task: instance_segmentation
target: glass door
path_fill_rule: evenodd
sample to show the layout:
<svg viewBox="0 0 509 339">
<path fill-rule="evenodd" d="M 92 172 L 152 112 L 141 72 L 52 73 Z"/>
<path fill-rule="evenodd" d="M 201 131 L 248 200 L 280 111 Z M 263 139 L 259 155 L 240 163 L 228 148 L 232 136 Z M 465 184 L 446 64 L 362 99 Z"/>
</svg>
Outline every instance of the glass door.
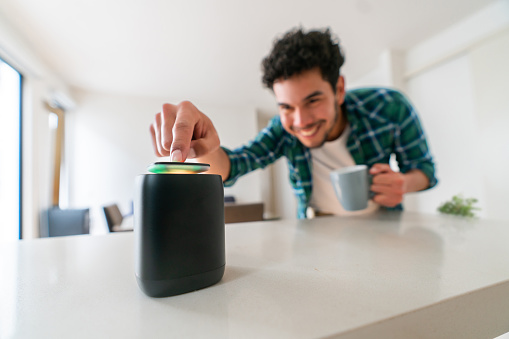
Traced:
<svg viewBox="0 0 509 339">
<path fill-rule="evenodd" d="M 0 59 L 0 170 L 0 242 L 21 239 L 21 84 L 22 78 L 19 72 Z"/>
</svg>

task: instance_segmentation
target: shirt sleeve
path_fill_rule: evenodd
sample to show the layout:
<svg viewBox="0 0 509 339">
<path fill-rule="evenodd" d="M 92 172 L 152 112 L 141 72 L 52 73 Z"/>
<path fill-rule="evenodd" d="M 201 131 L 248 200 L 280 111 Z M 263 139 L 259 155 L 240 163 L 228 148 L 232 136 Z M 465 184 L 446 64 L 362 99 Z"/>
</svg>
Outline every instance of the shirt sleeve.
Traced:
<svg viewBox="0 0 509 339">
<path fill-rule="evenodd" d="M 224 187 L 230 187 L 236 182 L 238 178 L 246 174 L 259 168 L 263 168 L 271 164 L 283 155 L 284 151 L 285 136 L 285 132 L 280 123 L 279 116 L 275 116 L 269 123 L 268 126 L 261 131 L 255 138 L 247 144 L 232 150 L 222 147 L 228 156 L 231 164 L 229 176 L 224 183 Z"/>
<path fill-rule="evenodd" d="M 401 172 L 405 173 L 411 170 L 416 169 L 421 170 L 429 179 L 429 188 L 435 186 L 438 181 L 435 176 L 435 169 L 434 164 L 427 142 L 426 137 L 417 114 L 415 110 L 408 100 L 399 92 L 394 103 L 399 106 L 398 123 L 399 128 L 396 129 L 395 140 L 395 152 L 397 161 Z"/>
</svg>

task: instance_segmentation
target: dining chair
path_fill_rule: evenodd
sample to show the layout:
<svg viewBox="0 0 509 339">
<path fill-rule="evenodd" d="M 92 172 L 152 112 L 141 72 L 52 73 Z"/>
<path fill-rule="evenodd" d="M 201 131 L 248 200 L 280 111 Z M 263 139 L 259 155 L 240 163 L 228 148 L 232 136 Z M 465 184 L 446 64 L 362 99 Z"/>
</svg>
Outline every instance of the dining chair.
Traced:
<svg viewBox="0 0 509 339">
<path fill-rule="evenodd" d="M 121 212 L 117 204 L 110 204 L 112 205 L 103 206 L 103 209 L 109 231 L 110 232 L 119 232 L 132 231 L 132 228 L 122 228 L 122 222 L 124 221 L 124 217 Z"/>
<path fill-rule="evenodd" d="M 81 209 L 61 209 L 58 207 L 52 207 L 42 213 L 40 225 L 40 237 L 47 237 L 64 236 L 85 234 L 89 234 L 90 227 L 89 216 L 89 208 Z"/>
</svg>

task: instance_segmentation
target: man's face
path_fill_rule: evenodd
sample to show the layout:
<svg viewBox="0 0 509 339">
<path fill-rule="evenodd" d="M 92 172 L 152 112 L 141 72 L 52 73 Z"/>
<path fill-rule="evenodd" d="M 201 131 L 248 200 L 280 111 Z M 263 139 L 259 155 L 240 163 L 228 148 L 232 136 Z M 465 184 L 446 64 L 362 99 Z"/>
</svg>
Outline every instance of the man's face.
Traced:
<svg viewBox="0 0 509 339">
<path fill-rule="evenodd" d="M 287 132 L 297 137 L 303 145 L 310 148 L 319 147 L 326 141 L 331 141 L 336 139 L 341 134 L 342 118 L 340 107 L 344 100 L 344 80 L 340 76 L 335 94 L 329 82 L 323 79 L 319 69 L 313 69 L 299 74 L 285 80 L 279 80 L 274 83 L 273 88 L 278 104 L 282 124 Z"/>
</svg>

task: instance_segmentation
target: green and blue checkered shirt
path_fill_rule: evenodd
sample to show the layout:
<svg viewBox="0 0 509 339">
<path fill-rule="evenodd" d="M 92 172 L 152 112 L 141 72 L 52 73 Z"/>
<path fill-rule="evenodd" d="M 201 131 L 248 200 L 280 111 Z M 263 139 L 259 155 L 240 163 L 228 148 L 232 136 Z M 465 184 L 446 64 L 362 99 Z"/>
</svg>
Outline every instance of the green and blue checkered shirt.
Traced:
<svg viewBox="0 0 509 339">
<path fill-rule="evenodd" d="M 390 155 L 394 153 L 401 172 L 405 173 L 413 169 L 420 169 L 429 179 L 431 188 L 438 182 L 435 176 L 434 164 L 426 142 L 426 138 L 414 108 L 402 94 L 392 89 L 380 88 L 364 88 L 347 91 L 345 98 L 345 102 L 342 107 L 346 114 L 351 130 L 347 140 L 347 148 L 351 154 L 356 164 L 366 164 L 369 168 L 376 163 L 389 163 Z M 289 134 L 283 127 L 277 115 L 269 123 L 250 143 L 232 150 L 222 147 L 228 155 L 231 162 L 231 169 L 228 179 L 224 182 L 225 188 L 233 185 L 239 177 L 259 168 L 263 168 L 272 163 L 284 155 L 287 159 L 289 170 L 289 179 L 295 195 L 298 201 L 297 218 L 305 218 L 312 192 L 312 161 L 310 149 L 301 144 L 297 138 Z"/>
</svg>

